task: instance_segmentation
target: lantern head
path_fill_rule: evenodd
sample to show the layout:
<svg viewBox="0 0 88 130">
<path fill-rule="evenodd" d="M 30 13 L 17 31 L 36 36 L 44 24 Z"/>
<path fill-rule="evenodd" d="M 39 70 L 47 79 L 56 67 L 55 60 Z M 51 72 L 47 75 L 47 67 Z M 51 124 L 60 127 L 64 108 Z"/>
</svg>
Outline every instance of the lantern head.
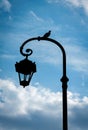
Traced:
<svg viewBox="0 0 88 130">
<path fill-rule="evenodd" d="M 20 61 L 21 62 L 16 62 L 15 66 L 16 72 L 18 72 L 19 79 L 20 85 L 24 86 L 22 87 L 28 86 L 34 73 L 36 72 L 36 66 L 35 62 L 33 62 L 29 60 L 26 58 L 25 59 Z"/>
</svg>

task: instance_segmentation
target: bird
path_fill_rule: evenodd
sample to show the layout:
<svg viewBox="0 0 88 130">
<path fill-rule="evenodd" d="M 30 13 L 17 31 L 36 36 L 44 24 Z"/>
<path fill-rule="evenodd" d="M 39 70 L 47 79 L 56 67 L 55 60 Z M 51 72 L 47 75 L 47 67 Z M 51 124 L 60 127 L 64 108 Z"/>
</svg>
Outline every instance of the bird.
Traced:
<svg viewBox="0 0 88 130">
<path fill-rule="evenodd" d="M 51 30 L 50 30 L 42 36 L 45 38 L 48 38 L 50 36 L 51 32 Z"/>
</svg>

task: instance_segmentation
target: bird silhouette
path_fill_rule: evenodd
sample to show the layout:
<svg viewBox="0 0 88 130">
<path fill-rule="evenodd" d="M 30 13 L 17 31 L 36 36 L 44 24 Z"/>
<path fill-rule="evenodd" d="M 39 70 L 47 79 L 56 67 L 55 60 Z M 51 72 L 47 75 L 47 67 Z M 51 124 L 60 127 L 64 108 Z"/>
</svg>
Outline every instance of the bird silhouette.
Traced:
<svg viewBox="0 0 88 130">
<path fill-rule="evenodd" d="M 50 36 L 51 32 L 50 30 L 42 36 L 45 38 L 48 38 Z"/>
</svg>

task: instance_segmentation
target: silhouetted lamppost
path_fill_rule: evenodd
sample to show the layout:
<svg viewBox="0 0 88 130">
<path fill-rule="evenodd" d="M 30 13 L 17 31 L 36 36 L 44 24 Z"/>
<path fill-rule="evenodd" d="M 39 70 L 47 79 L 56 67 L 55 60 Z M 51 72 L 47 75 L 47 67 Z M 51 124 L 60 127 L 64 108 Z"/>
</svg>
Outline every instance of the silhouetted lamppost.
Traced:
<svg viewBox="0 0 88 130">
<path fill-rule="evenodd" d="M 21 62 L 16 62 L 15 66 L 16 72 L 18 72 L 19 79 L 20 85 L 22 85 L 25 89 L 25 86 L 28 86 L 33 75 L 36 71 L 36 66 L 35 62 L 33 62 L 29 60 L 28 61 L 28 56 L 29 56 L 34 52 L 30 49 L 26 49 L 26 51 L 24 54 L 23 50 L 24 46 L 29 42 L 36 40 L 38 41 L 42 41 L 42 40 L 51 42 L 55 44 L 61 49 L 62 53 L 62 57 L 63 61 L 62 66 L 63 64 L 63 74 L 61 79 L 62 85 L 62 96 L 63 102 L 62 100 L 63 104 L 63 130 L 68 130 L 68 123 L 67 108 L 67 83 L 69 79 L 67 78 L 66 73 L 66 54 L 64 48 L 60 43 L 53 39 L 49 38 L 51 31 L 47 32 L 49 33 L 45 33 L 41 38 L 40 36 L 31 38 L 27 40 L 22 44 L 20 48 L 20 52 L 25 58 L 26 59 L 19 61 Z"/>
</svg>

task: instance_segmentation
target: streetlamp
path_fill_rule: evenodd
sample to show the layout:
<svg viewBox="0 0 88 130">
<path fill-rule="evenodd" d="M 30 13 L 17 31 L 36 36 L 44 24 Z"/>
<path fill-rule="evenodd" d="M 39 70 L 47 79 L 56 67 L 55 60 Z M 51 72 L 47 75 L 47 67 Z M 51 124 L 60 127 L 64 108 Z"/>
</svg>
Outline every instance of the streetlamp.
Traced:
<svg viewBox="0 0 88 130">
<path fill-rule="evenodd" d="M 26 58 L 18 63 L 17 61 L 15 65 L 16 72 L 18 72 L 20 84 L 21 85 L 24 87 L 29 85 L 31 79 L 33 75 L 36 71 L 36 66 L 35 62 L 33 62 L 29 60 L 28 61 L 28 56 L 29 56 L 34 52 L 30 49 L 26 49 L 26 51 L 24 54 L 23 49 L 24 47 L 27 43 L 35 40 L 40 41 L 44 40 L 47 41 L 51 42 L 55 44 L 61 49 L 62 55 L 62 57 L 63 61 L 62 59 L 63 64 L 62 62 L 63 68 L 63 74 L 61 79 L 62 85 L 62 98 L 63 102 L 62 100 L 63 104 L 63 130 L 68 130 L 68 123 L 67 108 L 67 83 L 69 79 L 67 78 L 66 73 L 66 53 L 64 48 L 60 43 L 53 39 L 49 38 L 51 31 L 50 31 L 46 33 L 41 37 L 40 36 L 31 38 L 27 40 L 22 44 L 20 48 L 20 52 L 22 55 L 26 57 Z M 22 77 L 20 76 L 23 75 Z"/>
</svg>

